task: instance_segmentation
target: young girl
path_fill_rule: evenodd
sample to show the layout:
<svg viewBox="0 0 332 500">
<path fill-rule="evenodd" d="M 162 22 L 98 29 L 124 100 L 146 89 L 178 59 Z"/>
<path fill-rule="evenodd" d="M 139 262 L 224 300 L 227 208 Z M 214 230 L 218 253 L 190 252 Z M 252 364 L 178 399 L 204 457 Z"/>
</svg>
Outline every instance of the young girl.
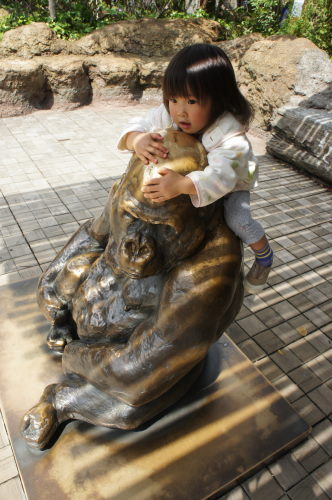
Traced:
<svg viewBox="0 0 332 500">
<path fill-rule="evenodd" d="M 223 197 L 225 218 L 228 225 L 242 241 L 250 246 L 255 254 L 255 261 L 245 279 L 245 290 L 250 293 L 258 293 L 265 285 L 272 265 L 273 254 L 261 225 L 250 216 L 250 191 L 256 183 L 258 172 L 256 161 L 246 134 L 252 113 L 251 106 L 238 89 L 233 68 L 226 54 L 217 46 L 206 44 L 194 44 L 179 51 L 170 62 L 165 73 L 163 83 L 163 104 L 149 111 L 144 118 L 134 118 L 123 132 L 118 147 L 134 151 L 147 164 L 151 162 L 158 163 L 158 157 L 166 159 L 168 152 L 163 143 L 163 136 L 153 130 L 171 127 L 195 136 L 201 141 L 207 152 L 208 166 L 202 171 L 197 171 L 184 176 L 166 168 L 158 169 L 160 176 L 147 181 L 142 189 L 144 196 L 158 203 L 183 194 L 189 195 L 194 206 L 203 207 Z"/>
</svg>

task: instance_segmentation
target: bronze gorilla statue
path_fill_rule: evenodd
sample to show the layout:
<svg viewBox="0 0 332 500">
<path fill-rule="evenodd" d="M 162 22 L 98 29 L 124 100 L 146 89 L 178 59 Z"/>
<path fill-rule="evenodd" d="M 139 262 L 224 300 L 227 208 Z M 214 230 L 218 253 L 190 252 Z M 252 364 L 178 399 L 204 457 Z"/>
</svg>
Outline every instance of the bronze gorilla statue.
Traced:
<svg viewBox="0 0 332 500">
<path fill-rule="evenodd" d="M 98 425 L 123 429 L 133 429 L 148 421 L 181 398 L 195 382 L 200 373 L 210 345 L 216 341 L 236 316 L 243 300 L 241 243 L 224 223 L 221 201 L 200 209 L 194 208 L 188 196 L 183 195 L 168 201 L 156 204 L 144 198 L 141 188 L 144 176 L 149 174 L 149 169 L 134 154 L 125 173 L 112 189 L 102 215 L 82 225 L 39 279 L 38 301 L 43 314 L 53 324 L 47 342 L 51 349 L 63 353 L 64 382 L 46 386 L 38 404 L 26 413 L 23 419 L 21 431 L 29 445 L 44 448 L 61 422 L 76 419 Z M 168 129 L 163 142 L 169 150 L 169 158 L 158 163 L 183 174 L 206 167 L 206 156 L 203 146 L 191 135 Z"/>
</svg>

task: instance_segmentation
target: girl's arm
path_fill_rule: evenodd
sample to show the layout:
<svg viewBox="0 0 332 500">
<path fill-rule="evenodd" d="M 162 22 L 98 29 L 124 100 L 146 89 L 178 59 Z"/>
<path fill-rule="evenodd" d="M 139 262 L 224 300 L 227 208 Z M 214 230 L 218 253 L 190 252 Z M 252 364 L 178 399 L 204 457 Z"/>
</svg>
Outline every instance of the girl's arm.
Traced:
<svg viewBox="0 0 332 500">
<path fill-rule="evenodd" d="M 163 137 L 159 133 L 153 132 L 154 130 L 168 127 L 172 124 L 168 113 L 163 105 L 148 111 L 144 117 L 136 117 L 131 120 L 129 124 L 122 133 L 118 146 L 120 150 L 126 149 L 130 151 L 134 151 L 144 164 L 148 164 L 149 162 L 158 163 L 158 157 L 163 158 L 167 158 L 168 150 L 162 145 Z"/>
<path fill-rule="evenodd" d="M 257 163 L 252 151 L 250 143 L 245 135 L 230 138 L 218 147 L 209 152 L 207 156 L 208 160 L 208 166 L 202 171 L 191 172 L 188 176 L 194 184 L 197 193 L 191 196 L 191 201 L 195 207 L 201 207 L 212 203 L 233 191 L 236 186 L 239 189 L 248 190 L 253 187 L 257 178 Z"/>
<path fill-rule="evenodd" d="M 190 177 L 182 175 L 170 169 L 162 167 L 157 170 L 160 177 L 151 179 L 144 184 L 142 188 L 145 198 L 151 199 L 154 202 L 162 202 L 178 196 L 184 194 L 197 196 L 197 192 L 195 186 Z"/>
<path fill-rule="evenodd" d="M 192 172 L 185 177 L 166 168 L 157 169 L 160 177 L 153 178 L 145 183 L 142 189 L 145 197 L 150 199 L 155 202 L 162 202 L 180 195 L 181 194 L 186 194 L 190 195 L 193 205 L 197 207 L 205 206 L 219 199 L 232 191 L 239 181 L 243 183 L 243 189 L 251 189 L 253 175 L 251 169 L 256 169 L 256 164 L 253 157 L 250 144 L 245 136 L 237 136 L 225 141 L 222 146 L 217 147 L 208 153 L 207 157 L 209 165 L 202 171 L 196 171 Z"/>
</svg>

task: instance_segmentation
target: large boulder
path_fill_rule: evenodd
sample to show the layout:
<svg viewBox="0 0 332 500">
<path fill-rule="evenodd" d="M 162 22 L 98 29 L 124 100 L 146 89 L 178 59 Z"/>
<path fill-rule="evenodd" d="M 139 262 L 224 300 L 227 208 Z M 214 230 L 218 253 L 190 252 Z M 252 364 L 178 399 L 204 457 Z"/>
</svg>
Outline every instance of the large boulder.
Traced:
<svg viewBox="0 0 332 500">
<path fill-rule="evenodd" d="M 21 59 L 17 60 L 0 60 L 0 116 L 10 116 L 27 113 L 36 109 L 40 109 L 44 107 L 44 103 L 47 95 L 46 82 L 46 78 L 40 63 L 34 60 L 28 60 Z"/>
<path fill-rule="evenodd" d="M 25 58 L 43 55 L 65 54 L 84 55 L 91 55 L 115 53 L 121 53 L 136 54 L 151 57 L 171 56 L 181 48 L 192 43 L 212 43 L 221 38 L 222 30 L 218 22 L 205 19 L 194 19 L 190 20 L 176 19 L 140 19 L 142 20 L 121 21 L 97 30 L 75 41 L 67 41 L 59 39 L 46 23 L 34 23 L 16 28 L 8 31 L 4 34 L 3 39 L 0 43 L 0 57 L 16 56 Z"/>
<path fill-rule="evenodd" d="M 272 135 L 267 145 L 268 152 L 277 157 L 319 178 L 329 185 L 332 185 L 332 64 L 326 54 L 316 49 L 315 51 L 311 50 L 304 54 L 300 61 L 298 78 L 294 86 L 295 93 L 289 104 L 276 110 L 275 117 L 272 123 Z"/>
<path fill-rule="evenodd" d="M 332 186 L 332 83 L 327 88 L 315 95 L 304 101 L 298 107 L 285 107 L 278 110 L 276 118 L 273 123 L 272 131 L 272 135 L 267 145 L 267 150 L 273 155 L 284 160 L 301 169 L 304 169 L 312 175 L 321 179 L 328 184 Z"/>
<path fill-rule="evenodd" d="M 110 55 L 86 57 L 85 61 L 85 65 L 88 69 L 89 79 L 91 83 L 92 93 L 93 100 L 101 101 L 107 101 L 114 98 L 142 100 L 142 99 L 149 100 L 160 98 L 160 88 L 162 76 L 168 63 L 168 58 L 156 58 L 152 60 L 150 58 L 134 56 L 108 54 Z"/>
<path fill-rule="evenodd" d="M 141 55 L 151 57 L 171 56 L 176 52 L 185 46 L 194 43 L 211 43 L 221 38 L 222 30 L 219 23 L 215 21 L 204 19 L 195 19 L 191 20 L 177 19 L 140 19 L 142 20 L 122 21 L 110 25 L 96 31 L 72 43 L 69 50 L 73 53 L 89 55 L 104 54 L 111 52 L 118 52 Z"/>
<path fill-rule="evenodd" d="M 332 113 L 325 111 L 297 107 L 295 108 L 280 109 L 278 113 L 278 118 L 274 124 L 272 136 L 267 145 L 267 150 L 273 155 L 321 179 L 332 186 Z"/>
<path fill-rule="evenodd" d="M 217 46 L 224 50 L 232 62 L 236 75 L 239 70 L 240 65 L 245 53 L 248 51 L 253 44 L 260 41 L 264 39 L 262 35 L 258 33 L 253 33 L 248 35 L 240 37 L 230 40 L 224 40 L 216 43 Z"/>
<path fill-rule="evenodd" d="M 54 109 L 72 109 L 85 104 L 89 104 L 92 99 L 92 93 L 88 70 L 81 58 L 73 56 L 55 56 L 40 58 L 42 65 L 44 75 L 47 82 L 47 99 L 45 103 L 47 107 L 54 107 Z"/>
<path fill-rule="evenodd" d="M 57 54 L 62 52 L 66 53 L 67 42 L 58 38 L 57 37 L 54 31 L 49 28 L 47 24 L 39 22 L 21 26 L 17 28 L 5 32 L 2 40 L 0 43 L 0 57 L 14 57 L 30 58 L 36 56 Z"/>
<path fill-rule="evenodd" d="M 252 103 L 256 111 L 255 118 L 256 125 L 269 129 L 272 120 L 276 117 L 277 111 L 280 107 L 291 104 L 296 105 L 317 93 L 323 91 L 331 80 L 331 70 L 332 66 L 326 53 L 318 48 L 309 40 L 302 38 L 295 38 L 287 36 L 274 36 L 265 39 L 261 39 L 252 44 L 240 54 L 237 76 L 240 88 Z"/>
</svg>

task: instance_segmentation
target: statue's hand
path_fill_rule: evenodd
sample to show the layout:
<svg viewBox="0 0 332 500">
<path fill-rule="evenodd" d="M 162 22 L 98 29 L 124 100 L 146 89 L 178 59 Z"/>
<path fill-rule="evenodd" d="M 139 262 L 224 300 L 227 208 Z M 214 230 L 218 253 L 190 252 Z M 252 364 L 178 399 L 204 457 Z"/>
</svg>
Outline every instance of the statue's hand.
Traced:
<svg viewBox="0 0 332 500">
<path fill-rule="evenodd" d="M 53 285 L 45 284 L 41 281 L 38 288 L 38 292 L 37 297 L 40 308 L 43 313 L 48 320 L 53 323 L 55 321 L 60 321 L 66 318 L 68 315 L 69 310 L 67 301 L 58 297 L 54 290 Z"/>
</svg>

